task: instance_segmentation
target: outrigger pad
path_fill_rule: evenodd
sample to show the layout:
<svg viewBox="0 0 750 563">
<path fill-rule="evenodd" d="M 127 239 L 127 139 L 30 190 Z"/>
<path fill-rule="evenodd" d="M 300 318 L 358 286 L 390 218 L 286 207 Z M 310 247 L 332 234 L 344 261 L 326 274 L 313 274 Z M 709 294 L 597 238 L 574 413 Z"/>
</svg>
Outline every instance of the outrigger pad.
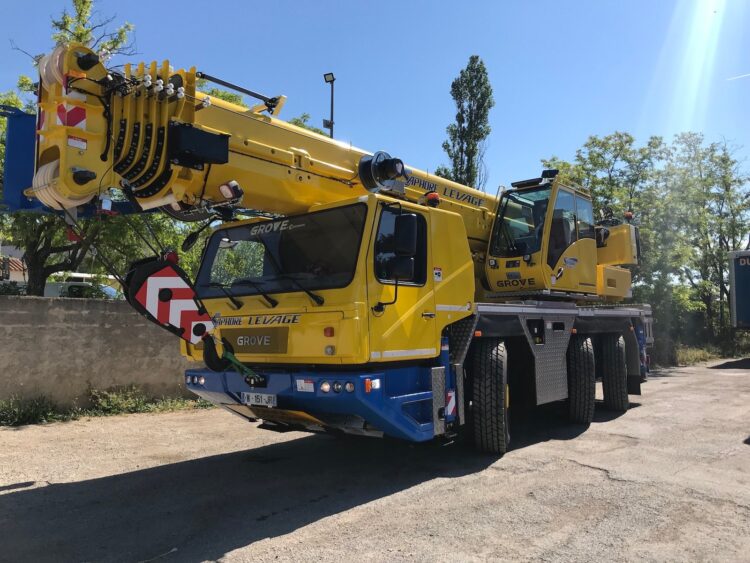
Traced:
<svg viewBox="0 0 750 563">
<path fill-rule="evenodd" d="M 155 257 L 134 262 L 126 277 L 128 302 L 142 315 L 153 322 L 192 344 L 200 342 L 205 334 L 213 330 L 214 326 L 211 318 L 196 299 L 196 293 L 187 275 L 179 266 L 161 257 Z"/>
</svg>

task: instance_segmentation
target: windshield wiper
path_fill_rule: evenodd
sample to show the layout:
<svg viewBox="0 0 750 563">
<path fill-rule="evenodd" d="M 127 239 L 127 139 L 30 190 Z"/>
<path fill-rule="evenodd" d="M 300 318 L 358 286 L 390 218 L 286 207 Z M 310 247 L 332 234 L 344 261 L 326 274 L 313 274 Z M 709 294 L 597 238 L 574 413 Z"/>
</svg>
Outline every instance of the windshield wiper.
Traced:
<svg viewBox="0 0 750 563">
<path fill-rule="evenodd" d="M 304 292 L 318 305 L 323 305 L 325 301 L 323 297 L 306 288 L 289 273 L 285 273 L 276 260 L 264 239 L 260 236 L 256 238 L 263 246 L 266 251 L 271 262 L 277 272 L 278 277 L 289 280 L 300 290 Z"/>
<path fill-rule="evenodd" d="M 292 274 L 286 273 L 279 271 L 278 278 L 285 279 L 291 281 L 297 288 L 304 292 L 318 305 L 323 305 L 325 301 L 323 297 L 304 287 Z"/>
<path fill-rule="evenodd" d="M 255 281 L 249 278 L 242 278 L 244 279 L 235 280 L 231 285 L 249 285 L 258 291 L 258 292 L 266 301 L 271 308 L 275 308 L 278 304 L 278 301 L 262 290 L 261 286 L 261 282 Z"/>
<path fill-rule="evenodd" d="M 501 220 L 501 232 L 506 241 L 508 248 L 511 252 L 517 252 L 517 248 L 510 234 L 508 226 L 505 222 L 503 217 Z"/>
<path fill-rule="evenodd" d="M 238 310 L 242 308 L 243 304 L 226 286 L 227 285 L 217 282 L 207 282 L 209 283 L 200 284 L 204 287 L 208 287 L 217 288 L 221 290 L 234 306 L 235 310 Z"/>
</svg>

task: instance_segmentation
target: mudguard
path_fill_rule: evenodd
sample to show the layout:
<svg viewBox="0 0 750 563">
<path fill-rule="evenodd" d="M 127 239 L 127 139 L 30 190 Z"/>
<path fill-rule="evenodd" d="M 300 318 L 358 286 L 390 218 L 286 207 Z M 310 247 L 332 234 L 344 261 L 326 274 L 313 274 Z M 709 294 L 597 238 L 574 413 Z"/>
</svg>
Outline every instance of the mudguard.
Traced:
<svg viewBox="0 0 750 563">
<path fill-rule="evenodd" d="M 164 257 L 155 257 L 135 262 L 126 276 L 128 302 L 141 314 L 154 323 L 192 344 L 197 344 L 202 340 L 204 335 L 213 331 L 214 325 L 212 320 L 198 300 L 195 290 L 186 273 L 172 261 Z"/>
</svg>

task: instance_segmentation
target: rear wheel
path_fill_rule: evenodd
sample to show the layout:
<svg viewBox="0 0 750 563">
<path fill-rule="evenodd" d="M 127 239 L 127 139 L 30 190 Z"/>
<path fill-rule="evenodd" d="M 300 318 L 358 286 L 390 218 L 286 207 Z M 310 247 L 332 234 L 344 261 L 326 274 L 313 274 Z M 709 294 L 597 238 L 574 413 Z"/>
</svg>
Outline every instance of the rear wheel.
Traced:
<svg viewBox="0 0 750 563">
<path fill-rule="evenodd" d="M 606 334 L 601 337 L 601 365 L 599 366 L 602 378 L 604 404 L 607 409 L 619 412 L 625 412 L 629 407 L 629 401 L 627 385 L 627 370 L 624 338 L 618 334 Z"/>
<path fill-rule="evenodd" d="M 568 392 L 569 417 L 572 422 L 588 425 L 593 421 L 595 401 L 595 376 L 594 349 L 590 338 L 577 335 L 573 335 L 568 346 L 567 357 Z"/>
<path fill-rule="evenodd" d="M 507 357 L 505 345 L 502 340 L 493 338 L 482 338 L 473 343 L 469 360 L 472 395 L 472 419 L 474 444 L 479 451 L 503 455 L 507 450 L 510 439 L 508 413 L 508 400 Z"/>
</svg>

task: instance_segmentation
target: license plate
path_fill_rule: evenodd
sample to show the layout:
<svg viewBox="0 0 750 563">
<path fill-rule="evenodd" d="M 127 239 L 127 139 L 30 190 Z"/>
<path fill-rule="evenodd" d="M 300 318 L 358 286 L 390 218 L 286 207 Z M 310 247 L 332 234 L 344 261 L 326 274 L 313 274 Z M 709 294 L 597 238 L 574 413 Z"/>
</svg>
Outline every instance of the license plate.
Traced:
<svg viewBox="0 0 750 563">
<path fill-rule="evenodd" d="M 271 394 L 247 392 L 242 392 L 241 397 L 242 403 L 251 406 L 260 406 L 272 408 L 277 406 L 277 397 L 275 394 Z"/>
</svg>

